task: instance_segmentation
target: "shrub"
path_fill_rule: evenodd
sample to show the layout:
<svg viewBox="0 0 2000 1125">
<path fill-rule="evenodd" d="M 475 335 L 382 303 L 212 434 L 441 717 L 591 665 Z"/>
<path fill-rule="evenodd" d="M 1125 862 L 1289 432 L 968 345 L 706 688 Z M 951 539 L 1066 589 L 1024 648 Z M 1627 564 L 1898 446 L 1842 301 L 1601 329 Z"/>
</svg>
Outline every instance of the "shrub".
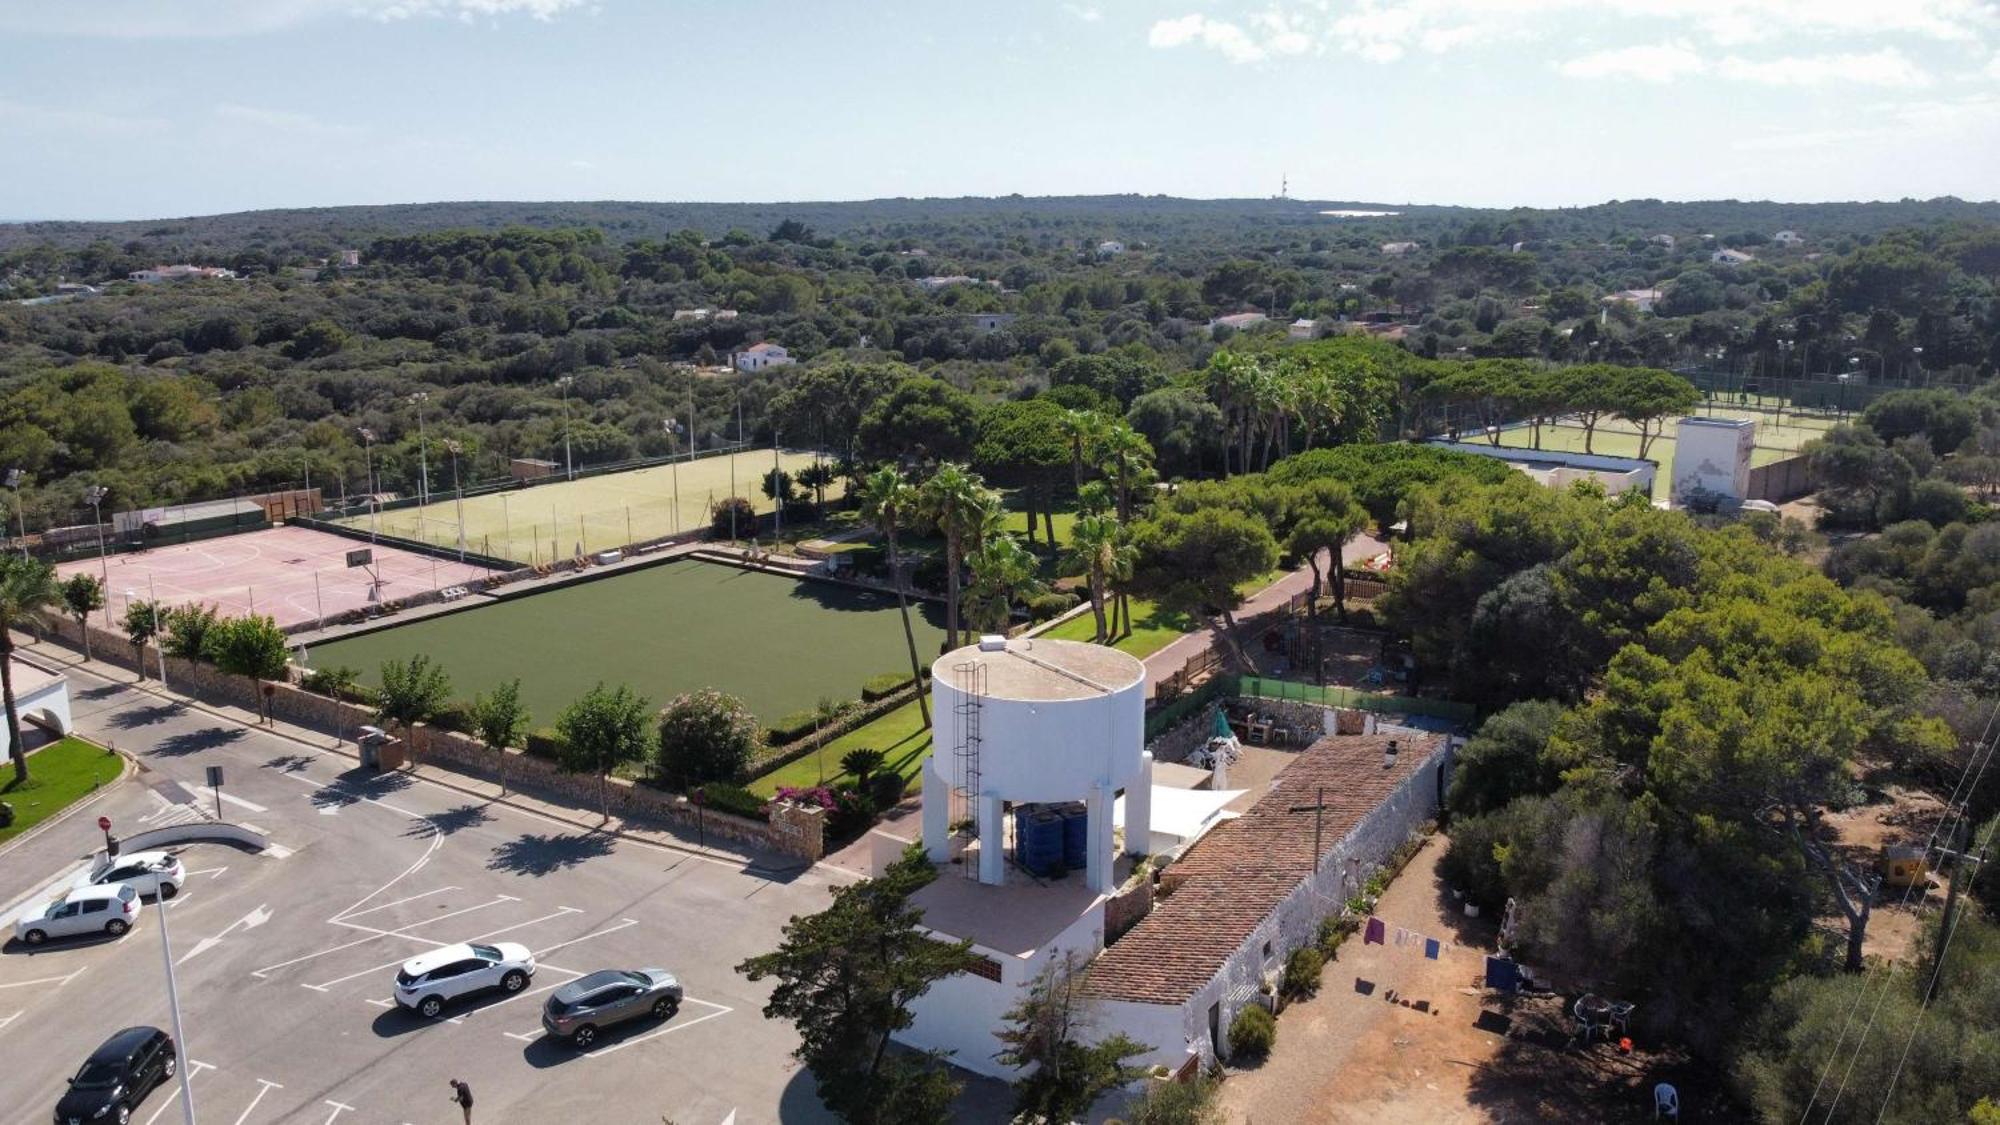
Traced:
<svg viewBox="0 0 2000 1125">
<path fill-rule="evenodd" d="M 702 802 L 711 809 L 759 820 L 767 819 L 766 800 L 742 786 L 727 782 L 711 782 L 701 787 Z"/>
<path fill-rule="evenodd" d="M 755 535 L 758 525 L 754 507 L 750 500 L 742 497 L 731 497 L 714 502 L 711 514 L 711 531 L 717 538 L 728 538 L 734 532 L 738 538 L 747 538 Z M 734 514 L 734 526 L 732 530 L 732 510 Z"/>
<path fill-rule="evenodd" d="M 471 713 L 471 705 L 463 701 L 454 701 L 438 709 L 429 720 L 431 726 L 447 731 L 464 733 L 472 730 Z"/>
<path fill-rule="evenodd" d="M 869 798 L 879 811 L 892 808 L 901 801 L 906 789 L 908 779 L 893 770 L 883 770 L 872 775 L 868 782 L 866 791 Z"/>
<path fill-rule="evenodd" d="M 563 755 L 564 745 L 561 737 L 553 728 L 543 728 L 527 734 L 523 750 L 527 755 L 550 761 L 559 761 Z"/>
<path fill-rule="evenodd" d="M 1074 608 L 1082 602 L 1078 595 L 1063 591 L 1053 591 L 1027 599 L 1026 608 L 1031 620 L 1038 623 L 1051 620 Z"/>
<path fill-rule="evenodd" d="M 1315 942 L 1324 960 L 1330 960 L 1335 956 L 1340 945 L 1359 928 L 1360 918 L 1353 914 L 1335 914 L 1322 919 L 1317 930 Z"/>
<path fill-rule="evenodd" d="M 786 526 L 810 524 L 816 517 L 817 513 L 811 499 L 795 499 L 787 502 L 783 509 L 783 519 Z"/>
<path fill-rule="evenodd" d="M 811 709 L 787 714 L 764 728 L 764 740 L 771 745 L 784 745 L 811 734 L 815 730 L 816 714 Z"/>
<path fill-rule="evenodd" d="M 896 693 L 910 684 L 912 678 L 906 673 L 891 672 L 873 676 L 864 682 L 861 695 L 864 700 L 870 702 L 878 701 Z"/>
<path fill-rule="evenodd" d="M 877 812 L 876 804 L 866 795 L 847 783 L 833 789 L 832 795 L 834 804 L 826 822 L 826 832 L 831 839 L 844 840 L 859 836 L 875 823 Z"/>
<path fill-rule="evenodd" d="M 1316 946 L 1308 945 L 1297 949 L 1288 957 L 1280 988 L 1287 997 L 1300 998 L 1312 996 L 1318 991 L 1326 958 Z"/>
<path fill-rule="evenodd" d="M 1186 1082 L 1150 1082 L 1145 1093 L 1126 1110 L 1126 1125 L 1219 1125 L 1224 1119 L 1217 1102 L 1217 1082 L 1203 1075 Z"/>
<path fill-rule="evenodd" d="M 865 786 L 868 781 L 884 764 L 886 757 L 882 751 L 863 747 L 849 751 L 841 756 L 839 763 L 842 771 L 851 777 L 858 786 Z"/>
<path fill-rule="evenodd" d="M 659 776 L 683 787 L 714 781 L 736 781 L 742 776 L 757 748 L 757 722 L 741 701 L 709 687 L 677 697 L 661 712 L 658 745 Z"/>
<path fill-rule="evenodd" d="M 338 665 L 326 668 L 309 670 L 303 678 L 302 685 L 305 690 L 339 700 L 352 700 L 358 697 L 357 685 L 358 671 L 350 666 Z"/>
<path fill-rule="evenodd" d="M 1267 1057 L 1275 1042 L 1277 1031 L 1275 1018 L 1262 1004 L 1253 1002 L 1245 1005 L 1231 1022 L 1228 1035 L 1232 1060 L 1257 1061 Z"/>
<path fill-rule="evenodd" d="M 946 587 L 946 565 L 941 553 L 923 557 L 910 571 L 910 585 L 916 589 L 942 593 Z"/>
</svg>

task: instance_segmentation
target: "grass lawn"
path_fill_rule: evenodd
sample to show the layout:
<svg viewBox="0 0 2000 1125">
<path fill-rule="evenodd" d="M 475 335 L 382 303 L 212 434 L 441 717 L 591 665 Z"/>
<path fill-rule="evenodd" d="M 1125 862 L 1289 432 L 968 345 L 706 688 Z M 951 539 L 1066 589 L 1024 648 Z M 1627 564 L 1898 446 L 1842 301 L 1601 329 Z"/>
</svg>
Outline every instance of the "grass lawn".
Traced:
<svg viewBox="0 0 2000 1125">
<path fill-rule="evenodd" d="M 1132 633 L 1116 641 L 1112 647 L 1142 659 L 1163 648 L 1187 632 L 1206 627 L 1193 621 L 1184 614 L 1171 613 L 1144 599 L 1132 598 L 1130 602 L 1132 625 Z M 1085 612 L 1040 635 L 1054 639 L 1090 642 L 1096 629 L 1093 614 Z M 1107 617 L 1112 607 L 1107 605 Z"/>
<path fill-rule="evenodd" d="M 383 660 L 426 653 L 451 675 L 453 699 L 465 700 L 517 676 L 535 728 L 552 726 L 562 710 L 599 682 L 625 683 L 660 707 L 678 694 L 708 685 L 738 697 L 765 723 L 812 707 L 819 698 L 856 699 L 866 678 L 908 667 L 908 653 L 894 596 L 696 561 L 678 561 L 489 604 L 315 647 L 309 652 L 312 667 L 352 666 L 373 687 Z M 915 603 L 911 618 L 920 652 L 935 652 L 942 637 L 941 616 L 930 603 Z"/>
<path fill-rule="evenodd" d="M 1718 410 L 1717 417 L 1750 417 L 1757 421 L 1756 444 L 1752 456 L 1752 467 L 1768 464 L 1796 455 L 1806 442 L 1823 435 L 1836 421 L 1825 415 L 1784 415 L 1781 425 L 1771 412 L 1739 409 L 1734 411 Z M 1636 430 L 1623 420 L 1613 419 L 1599 423 L 1589 451 L 1597 454 L 1633 458 L 1639 457 L 1639 438 Z M 1655 478 L 1654 497 L 1665 498 L 1670 493 L 1676 444 L 1671 423 L 1665 434 L 1651 442 L 1647 456 L 1661 467 Z M 1581 426 L 1564 424 L 1542 427 L 1542 450 L 1578 453 L 1585 452 L 1585 433 Z M 1524 449 L 1533 447 L 1533 430 L 1525 426 L 1504 431 L 1500 439 L 1503 447 Z"/>
<path fill-rule="evenodd" d="M 913 700 L 828 743 L 820 753 L 809 755 L 750 782 L 747 788 L 762 796 L 771 797 L 779 786 L 808 787 L 820 784 L 823 762 L 825 783 L 830 785 L 845 777 L 839 766 L 839 759 L 851 750 L 865 748 L 881 750 L 888 757 L 884 766 L 914 780 L 932 745 L 931 731 L 924 729 L 917 701 Z"/>
<path fill-rule="evenodd" d="M 121 759 L 101 747 L 73 738 L 65 738 L 31 753 L 28 759 L 30 778 L 26 784 L 18 787 L 11 783 L 12 770 L 8 768 L 3 776 L 11 779 L 0 791 L 0 800 L 13 806 L 15 819 L 10 827 L 0 829 L 0 842 L 13 838 L 119 776 L 122 768 Z"/>
</svg>

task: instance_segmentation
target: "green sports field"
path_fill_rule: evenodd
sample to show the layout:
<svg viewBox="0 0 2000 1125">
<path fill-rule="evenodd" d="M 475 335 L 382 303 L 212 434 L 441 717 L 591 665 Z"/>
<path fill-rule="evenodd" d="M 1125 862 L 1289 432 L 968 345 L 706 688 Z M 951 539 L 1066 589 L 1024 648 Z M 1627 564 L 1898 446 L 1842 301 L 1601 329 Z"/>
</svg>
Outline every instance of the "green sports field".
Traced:
<svg viewBox="0 0 2000 1125">
<path fill-rule="evenodd" d="M 660 538 L 709 523 L 711 504 L 734 493 L 752 500 L 761 514 L 771 511 L 774 503 L 762 494 L 761 481 L 774 465 L 774 451 L 766 448 L 577 479 L 550 481 L 523 488 L 468 497 L 462 501 L 465 549 L 531 565 Z M 430 504 L 381 512 L 377 531 L 446 547 L 459 546 L 460 503 L 435 490 Z M 793 476 L 814 461 L 811 452 L 787 451 L 776 455 L 776 461 Z M 339 522 L 367 531 L 376 517 L 360 515 Z M 829 501 L 841 493 L 838 482 L 826 490 Z"/>
<path fill-rule="evenodd" d="M 1837 420 L 1828 415 L 1783 413 L 1782 418 L 1772 411 L 1740 407 L 1716 408 L 1714 418 L 1748 418 L 1757 422 L 1756 443 L 1752 456 L 1753 468 L 1796 455 L 1808 441 L 1823 435 Z M 1598 424 L 1590 452 L 1604 455 L 1635 458 L 1639 456 L 1639 437 L 1635 427 L 1621 419 L 1608 419 Z M 1670 493 L 1675 445 L 1673 422 L 1669 422 L 1663 435 L 1652 442 L 1647 455 L 1661 467 L 1655 478 L 1654 497 L 1665 498 Z M 1585 451 L 1585 430 L 1578 424 L 1543 425 L 1540 449 L 1551 451 L 1581 453 Z M 1504 448 L 1533 448 L 1533 430 L 1524 426 L 1505 431 L 1500 438 Z M 1477 440 L 1476 435 L 1470 435 L 1464 440 Z M 1698 416 L 1709 417 L 1705 409 Z"/>
<path fill-rule="evenodd" d="M 489 604 L 315 647 L 309 662 L 319 668 L 347 665 L 360 671 L 363 683 L 374 684 L 382 661 L 425 652 L 451 675 L 454 699 L 465 700 L 517 676 L 536 727 L 552 726 L 559 712 L 598 682 L 628 684 L 660 707 L 679 693 L 710 686 L 740 697 L 765 723 L 814 706 L 819 699 L 853 700 L 868 677 L 909 668 L 905 641 L 894 596 L 696 561 L 678 561 Z M 921 659 L 937 652 L 942 638 L 941 612 L 931 621 L 917 604 L 911 616 Z"/>
</svg>

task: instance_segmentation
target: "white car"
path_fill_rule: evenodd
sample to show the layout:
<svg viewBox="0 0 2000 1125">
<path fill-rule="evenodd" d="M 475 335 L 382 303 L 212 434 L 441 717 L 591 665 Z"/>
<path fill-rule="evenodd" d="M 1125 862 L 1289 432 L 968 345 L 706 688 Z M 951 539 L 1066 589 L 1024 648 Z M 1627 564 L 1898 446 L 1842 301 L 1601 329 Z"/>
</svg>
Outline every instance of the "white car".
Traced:
<svg viewBox="0 0 2000 1125">
<path fill-rule="evenodd" d="M 15 935 L 27 945 L 38 946 L 51 938 L 103 933 L 115 937 L 122 936 L 136 924 L 141 908 L 138 892 L 127 884 L 90 885 L 71 890 L 64 897 L 49 904 L 45 911 L 29 913 L 16 920 Z"/>
<path fill-rule="evenodd" d="M 482 944 L 461 943 L 432 950 L 405 962 L 397 976 L 394 997 L 397 1004 L 432 1019 L 438 1016 L 447 1002 L 472 994 L 498 988 L 509 993 L 520 993 L 537 970 L 534 958 L 526 947 L 513 943 Z"/>
<path fill-rule="evenodd" d="M 158 899 L 172 899 L 186 879 L 184 864 L 175 856 L 163 851 L 147 851 L 101 859 L 91 870 L 79 877 L 76 886 L 122 884 L 129 885 L 142 896 L 151 895 Z"/>
</svg>

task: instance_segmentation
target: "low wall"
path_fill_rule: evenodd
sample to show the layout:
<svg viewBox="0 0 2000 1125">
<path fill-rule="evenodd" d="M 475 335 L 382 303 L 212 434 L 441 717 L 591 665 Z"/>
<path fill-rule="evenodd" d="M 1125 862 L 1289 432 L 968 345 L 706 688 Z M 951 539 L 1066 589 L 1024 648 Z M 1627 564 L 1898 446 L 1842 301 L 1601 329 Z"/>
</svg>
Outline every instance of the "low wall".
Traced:
<svg viewBox="0 0 2000 1125">
<path fill-rule="evenodd" d="M 703 833 L 811 863 L 823 855 L 823 841 L 798 831 L 773 831 L 769 824 L 714 810 L 700 810 L 681 796 L 615 776 L 604 787 L 610 810 L 630 819 L 654 822 L 686 833 Z M 548 761 L 508 749 L 504 757 L 507 786 L 544 799 L 592 811 L 602 807 L 596 775 L 566 773 Z M 325 697 L 289 684 L 270 684 L 270 706 L 273 717 L 347 739 L 360 726 L 378 721 L 370 708 Z M 420 724 L 406 738 L 418 761 L 486 780 L 499 780 L 502 758 L 469 736 Z M 167 682 L 171 690 L 205 700 L 254 710 L 258 708 L 257 694 L 246 677 L 224 675 L 206 664 L 168 658 Z M 94 657 L 130 670 L 136 667 L 133 647 L 125 637 L 92 625 L 90 629 Z M 80 647 L 75 621 L 63 618 L 51 632 L 67 644 Z M 145 675 L 157 677 L 157 650 L 148 649 Z"/>
<path fill-rule="evenodd" d="M 1745 499 L 1753 499 L 1782 504 L 1809 494 L 1814 487 L 1804 454 L 1750 468 Z"/>
<path fill-rule="evenodd" d="M 269 847 L 268 838 L 260 832 L 245 826 L 220 821 L 203 821 L 175 825 L 140 832 L 119 840 L 121 855 L 148 850 L 171 844 L 194 842 L 223 842 L 239 844 L 262 852 Z M 96 854 L 101 858 L 104 854 L 101 850 Z"/>
</svg>

